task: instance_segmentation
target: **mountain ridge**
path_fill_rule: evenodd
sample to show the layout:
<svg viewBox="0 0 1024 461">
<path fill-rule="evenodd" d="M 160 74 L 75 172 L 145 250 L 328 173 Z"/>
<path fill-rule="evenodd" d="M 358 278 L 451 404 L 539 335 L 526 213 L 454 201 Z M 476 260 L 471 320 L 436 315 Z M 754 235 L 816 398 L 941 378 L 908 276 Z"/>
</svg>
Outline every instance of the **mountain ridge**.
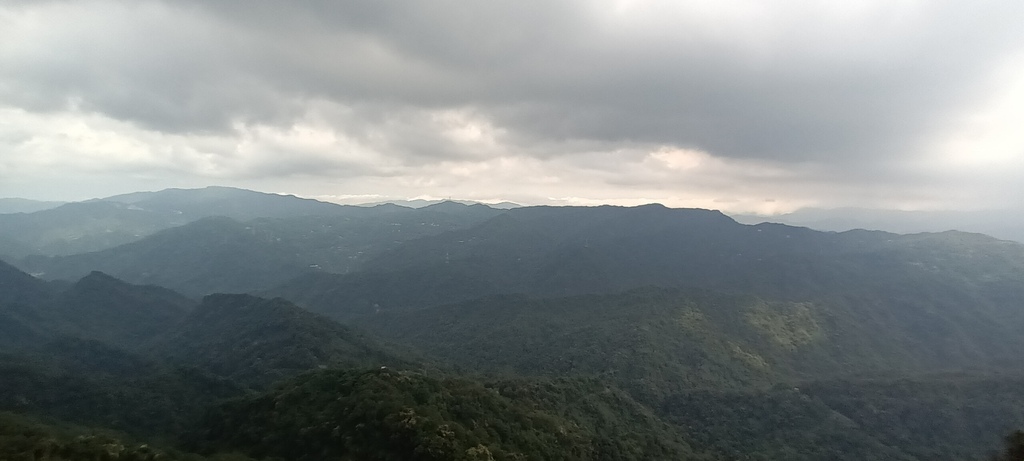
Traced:
<svg viewBox="0 0 1024 461">
<path fill-rule="evenodd" d="M 196 429 L 210 451 L 242 450 L 255 457 L 274 455 L 290 460 L 320 459 L 328 446 L 395 455 L 394 438 L 365 432 L 368 427 L 403 430 L 402 444 L 450 459 L 494 459 L 533 452 L 540 459 L 792 459 L 798 461 L 968 459 L 1024 421 L 1023 405 L 1024 345 L 1024 245 L 960 231 L 904 235 L 872 231 L 825 232 L 778 224 L 743 225 L 717 211 L 648 205 L 636 207 L 530 207 L 499 211 L 485 206 L 444 203 L 416 210 L 395 205 L 344 208 L 344 213 L 239 220 L 215 215 L 95 253 L 16 260 L 0 269 L 0 409 L 169 439 Z M 139 203 L 170 213 L 176 208 L 145 193 L 83 205 L 118 213 L 147 213 Z M 217 210 L 222 196 L 246 192 L 213 188 L 211 201 L 195 209 Z M 294 451 L 274 451 L 299 439 Z M 16 267 L 53 279 L 43 281 Z M 218 415 L 201 424 L 201 413 Z"/>
<path fill-rule="evenodd" d="M 169 189 L 153 192 L 141 192 L 65 204 L 36 212 L 0 215 L 0 254 L 19 258 L 31 255 L 58 256 L 103 250 L 138 240 L 161 230 L 184 225 L 199 219 L 217 216 L 225 216 L 244 221 L 257 218 L 292 217 L 316 215 L 337 215 L 352 211 L 359 212 L 358 208 L 296 197 L 223 187 L 210 187 L 201 189 Z"/>
</svg>

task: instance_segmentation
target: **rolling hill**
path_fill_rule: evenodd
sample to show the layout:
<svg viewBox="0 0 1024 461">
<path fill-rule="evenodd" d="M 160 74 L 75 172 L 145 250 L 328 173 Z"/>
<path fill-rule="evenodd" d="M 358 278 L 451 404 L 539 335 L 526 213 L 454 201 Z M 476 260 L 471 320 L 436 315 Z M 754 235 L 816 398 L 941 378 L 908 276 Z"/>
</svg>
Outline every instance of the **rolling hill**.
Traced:
<svg viewBox="0 0 1024 461">
<path fill-rule="evenodd" d="M 273 457 L 289 460 L 338 459 L 477 460 L 543 459 L 548 460 L 647 460 L 709 459 L 698 455 L 654 417 L 621 393 L 585 382 L 542 383 L 536 386 L 513 382 L 484 384 L 468 379 L 434 377 L 418 373 L 382 369 L 376 370 L 326 371 L 304 375 L 262 395 L 235 400 L 211 411 L 194 437 L 193 444 L 201 449 L 238 450 L 258 458 Z"/>
<path fill-rule="evenodd" d="M 811 228 L 826 231 L 843 231 L 855 229 L 879 230 L 901 234 L 955 230 L 981 233 L 998 238 L 1024 243 L 1024 221 L 1021 209 L 1012 208 L 971 211 L 908 211 L 855 208 L 848 207 L 833 209 L 805 208 L 786 214 L 771 216 L 743 215 L 732 215 L 738 221 L 749 224 L 771 222 Z"/>
<path fill-rule="evenodd" d="M 63 204 L 65 202 L 45 201 L 33 200 L 18 198 L 0 198 L 0 214 L 29 213 L 54 208 Z"/>
<path fill-rule="evenodd" d="M 16 304 L 27 305 L 33 305 L 46 300 L 54 295 L 56 290 L 45 282 L 28 274 L 5 262 L 0 260 L 0 306 Z"/>
<path fill-rule="evenodd" d="M 52 256 L 77 254 L 102 250 L 138 240 L 161 230 L 179 226 L 207 217 L 221 216 L 239 220 L 249 220 L 262 217 L 269 218 L 340 215 L 349 211 L 362 212 L 359 207 L 349 207 L 295 197 L 222 187 L 210 187 L 202 189 L 171 189 L 155 192 L 143 192 L 66 204 L 29 213 L 0 214 L 0 254 L 14 259 L 34 255 Z"/>
<path fill-rule="evenodd" d="M 927 327 L 862 316 L 852 306 L 764 300 L 750 295 L 727 295 L 707 291 L 646 288 L 618 294 L 536 299 L 519 296 L 501 296 L 416 310 L 386 311 L 356 319 L 355 323 L 382 337 L 406 345 L 471 370 L 527 376 L 553 376 L 578 375 L 601 376 L 646 401 L 655 402 L 671 394 L 694 388 L 756 388 L 778 383 L 837 376 L 916 373 L 946 370 L 1024 370 L 1024 359 L 1018 354 L 1024 344 L 1019 330 L 987 317 L 967 322 L 959 313 L 917 311 L 902 313 L 907 316 L 930 317 Z"/>
<path fill-rule="evenodd" d="M 226 217 L 205 218 L 179 227 L 164 230 L 138 241 L 101 251 L 61 257 L 33 257 L 20 262 L 23 268 L 48 279 L 74 280 L 94 271 L 101 271 L 133 283 L 161 285 L 196 297 L 217 292 L 247 292 L 262 291 L 307 273 L 357 271 L 369 258 L 409 240 L 471 226 L 501 212 L 480 205 L 440 204 L 415 210 L 392 206 L 369 208 L 353 207 L 351 214 L 336 216 L 306 216 L 290 218 L 260 219 L 242 223 Z"/>
<path fill-rule="evenodd" d="M 182 321 L 196 305 L 195 301 L 163 287 L 133 285 L 99 272 L 93 272 L 75 283 L 61 293 L 54 303 L 43 307 L 45 316 L 53 321 L 49 329 L 65 335 L 97 340 L 129 350 L 134 350 L 170 326 Z"/>
<path fill-rule="evenodd" d="M 331 367 L 373 366 L 407 367 L 412 363 L 387 351 L 373 340 L 360 333 L 326 318 L 303 310 L 282 299 L 264 299 L 248 295 L 233 295 L 219 294 L 205 297 L 200 305 L 182 322 L 172 327 L 146 347 L 147 355 L 207 371 L 216 375 L 250 385 L 265 386 L 306 371 Z"/>
<path fill-rule="evenodd" d="M 134 355 L 99 342 L 65 338 L 54 341 L 34 349 L 17 353 L 0 351 L 0 406 L 0 410 L 39 416 L 70 423 L 111 428 L 139 436 L 164 440 L 191 427 L 207 408 L 227 398 L 243 395 L 245 387 L 193 369 L 165 366 L 155 361 Z"/>
<path fill-rule="evenodd" d="M 1024 373 L 1024 245 L 961 232 L 903 235 L 870 231 L 826 232 L 775 224 L 742 225 L 717 212 L 659 207 L 532 207 L 503 210 L 445 202 L 415 210 L 392 205 L 319 213 L 320 204 L 302 202 L 289 216 L 290 197 L 248 198 L 247 192 L 215 190 L 130 194 L 103 203 L 157 216 L 173 214 L 201 218 L 93 253 L 23 259 L 17 263 L 48 282 L 0 262 L 0 410 L 120 430 L 173 446 L 185 434 L 190 449 L 300 460 L 339 456 L 406 459 L 537 459 L 959 460 L 977 457 L 1023 421 L 1021 377 Z M 281 216 L 251 218 L 246 209 Z M 169 289 L 197 297 L 213 292 L 198 303 Z M 258 292 L 266 298 L 222 291 Z"/>
<path fill-rule="evenodd" d="M 903 331 L 915 331 L 937 342 L 956 340 L 937 318 L 982 329 L 1024 326 L 1024 245 L 979 235 L 956 232 L 904 235 L 862 231 L 831 233 L 774 224 L 742 225 L 719 213 L 702 210 L 675 210 L 657 206 L 640 207 L 554 208 L 541 207 L 512 209 L 476 226 L 408 241 L 366 262 L 361 273 L 306 276 L 267 291 L 270 295 L 286 297 L 312 310 L 344 320 L 379 311 L 413 309 L 468 300 L 494 294 L 518 293 L 533 297 L 554 297 L 593 293 L 612 293 L 639 287 L 699 288 L 729 293 L 748 294 L 775 301 L 815 303 Z"/>
<path fill-rule="evenodd" d="M 182 320 L 194 306 L 195 302 L 168 289 L 152 286 L 140 286 L 129 284 L 99 272 L 92 273 L 72 284 L 65 286 L 47 283 L 0 262 L 0 297 L 0 315 L 5 321 L 1 328 L 9 334 L 1 342 L 6 342 L 8 347 L 37 346 L 43 341 L 62 336 L 100 340 L 112 345 L 127 349 L 136 348 L 155 334 Z"/>
</svg>

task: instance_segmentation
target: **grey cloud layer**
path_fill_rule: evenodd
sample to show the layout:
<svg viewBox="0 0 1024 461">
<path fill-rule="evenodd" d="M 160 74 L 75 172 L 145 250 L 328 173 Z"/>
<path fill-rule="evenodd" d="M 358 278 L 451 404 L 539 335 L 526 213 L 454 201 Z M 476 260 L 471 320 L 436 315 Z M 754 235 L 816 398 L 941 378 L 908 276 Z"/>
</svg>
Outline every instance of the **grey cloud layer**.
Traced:
<svg viewBox="0 0 1024 461">
<path fill-rule="evenodd" d="M 1024 2 L 1000 2 L 778 2 L 769 7 L 760 2 L 591 1 L 381 2 L 369 1 L 22 2 L 0 3 L 0 35 L 18 40 L 0 45 L 0 103 L 38 113 L 68 111 L 93 112 L 167 135 L 242 136 L 254 126 L 290 127 L 313 119 L 369 151 L 357 159 L 299 155 L 294 144 L 260 154 L 269 159 L 253 167 L 253 174 L 338 172 L 401 175 L 399 166 L 416 167 L 445 160 L 462 161 L 505 154 L 550 160 L 580 146 L 595 153 L 664 146 L 705 151 L 715 157 L 787 164 L 845 181 L 925 181 L 927 177 L 905 177 L 908 163 L 928 156 L 928 146 L 990 92 L 993 73 L 1024 50 Z M 449 113 L 470 125 L 484 124 L 488 143 L 461 144 L 442 134 Z"/>
</svg>

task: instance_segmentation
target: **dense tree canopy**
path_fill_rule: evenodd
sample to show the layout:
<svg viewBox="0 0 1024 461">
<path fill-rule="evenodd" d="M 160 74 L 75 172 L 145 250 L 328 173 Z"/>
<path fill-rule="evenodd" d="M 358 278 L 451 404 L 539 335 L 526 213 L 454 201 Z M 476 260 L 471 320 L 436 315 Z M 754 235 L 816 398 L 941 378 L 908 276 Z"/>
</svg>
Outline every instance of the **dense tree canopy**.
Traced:
<svg viewBox="0 0 1024 461">
<path fill-rule="evenodd" d="M 16 229 L 31 257 L 16 262 L 44 277 L 84 276 L 77 280 L 45 281 L 0 261 L 0 412 L 0 461 L 140 459 L 399 460 L 837 460 L 962 461 L 981 458 L 999 445 L 1001 436 L 1024 426 L 1024 309 L 1024 246 L 959 232 L 907 236 L 865 231 L 829 233 L 778 225 L 741 226 L 718 212 L 659 207 L 533 208 L 510 211 L 448 203 L 415 211 L 403 207 L 342 208 L 275 197 L 253 197 L 255 205 L 213 189 L 202 203 L 185 203 L 178 194 L 121 197 L 122 202 L 67 207 L 48 214 L 0 219 L 0 234 Z M 1022 434 L 1016 432 L 996 459 L 1020 461 Z M 98 271 L 104 267 L 136 282 L 172 284 L 192 297 L 156 286 L 134 285 Z M 91 253 L 70 253 L 127 239 L 133 242 Z M 171 227 L 179 212 L 202 220 Z M 249 290 L 281 297 L 213 292 Z"/>
</svg>

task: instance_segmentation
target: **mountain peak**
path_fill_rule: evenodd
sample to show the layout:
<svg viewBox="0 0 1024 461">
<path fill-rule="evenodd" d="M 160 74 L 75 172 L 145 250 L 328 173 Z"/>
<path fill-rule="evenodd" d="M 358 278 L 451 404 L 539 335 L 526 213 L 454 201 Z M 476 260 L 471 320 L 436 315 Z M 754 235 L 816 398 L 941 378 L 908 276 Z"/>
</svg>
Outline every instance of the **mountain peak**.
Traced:
<svg viewBox="0 0 1024 461">
<path fill-rule="evenodd" d="M 46 282 L 24 272 L 12 265 L 0 260 L 0 303 L 9 302 L 24 303 L 36 300 L 49 295 L 51 290 Z"/>
<path fill-rule="evenodd" d="M 89 274 L 82 278 L 76 283 L 80 284 L 103 283 L 116 283 L 127 284 L 127 283 L 105 273 L 97 270 L 92 270 Z"/>
<path fill-rule="evenodd" d="M 492 209 L 488 206 L 480 203 L 469 203 L 449 200 L 445 200 L 438 203 L 429 205 L 422 208 L 424 210 L 439 212 L 464 212 L 468 210 L 483 209 Z"/>
</svg>

